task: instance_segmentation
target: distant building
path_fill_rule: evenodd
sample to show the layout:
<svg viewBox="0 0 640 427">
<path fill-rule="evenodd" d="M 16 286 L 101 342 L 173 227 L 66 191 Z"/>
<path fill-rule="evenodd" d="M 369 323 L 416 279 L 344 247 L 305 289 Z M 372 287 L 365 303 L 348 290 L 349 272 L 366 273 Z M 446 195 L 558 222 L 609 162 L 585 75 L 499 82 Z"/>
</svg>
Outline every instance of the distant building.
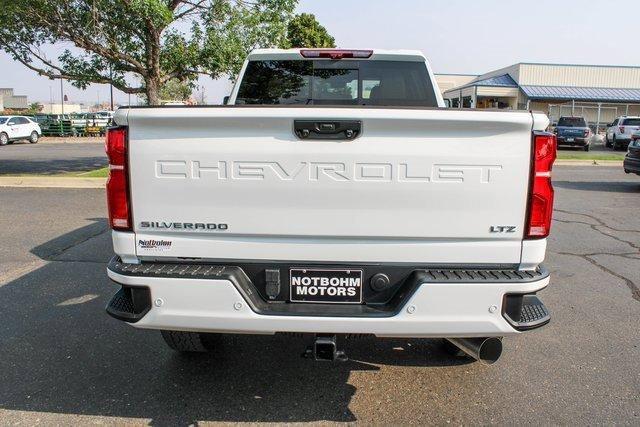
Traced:
<svg viewBox="0 0 640 427">
<path fill-rule="evenodd" d="M 523 109 L 541 111 L 547 113 L 553 123 L 561 116 L 570 115 L 583 116 L 590 124 L 602 126 L 621 115 L 640 115 L 640 67 L 526 63 L 519 63 L 474 77 L 446 74 L 436 75 L 436 81 L 443 84 L 443 97 L 455 108 L 480 108 Z"/>
<path fill-rule="evenodd" d="M 475 74 L 436 74 L 435 76 L 440 90 L 443 95 L 449 90 L 463 86 L 471 82 L 479 76 Z"/>
<path fill-rule="evenodd" d="M 46 103 L 42 104 L 43 107 L 41 113 L 46 114 L 62 114 L 64 109 L 64 114 L 70 114 L 87 112 L 88 108 L 83 104 L 77 104 L 64 102 L 64 106 L 59 103 Z"/>
<path fill-rule="evenodd" d="M 14 95 L 14 89 L 10 88 L 0 88 L 0 111 L 5 109 L 20 110 L 26 110 L 29 106 L 27 96 L 18 95 Z"/>
</svg>

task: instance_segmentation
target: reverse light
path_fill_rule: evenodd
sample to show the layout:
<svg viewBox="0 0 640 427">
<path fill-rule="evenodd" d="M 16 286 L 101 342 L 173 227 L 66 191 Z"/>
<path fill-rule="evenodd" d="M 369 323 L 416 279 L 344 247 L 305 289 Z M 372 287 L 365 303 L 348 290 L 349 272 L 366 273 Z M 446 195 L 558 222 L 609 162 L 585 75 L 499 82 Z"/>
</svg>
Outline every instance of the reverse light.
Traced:
<svg viewBox="0 0 640 427">
<path fill-rule="evenodd" d="M 301 55 L 306 58 L 328 58 L 336 60 L 347 58 L 368 58 L 372 56 L 373 52 L 372 50 L 353 50 L 331 49 L 301 49 L 300 52 Z"/>
<path fill-rule="evenodd" d="M 109 224 L 112 229 L 117 230 L 131 230 L 127 169 L 127 127 L 116 127 L 108 129 L 106 134 L 105 149 L 109 162 L 109 176 L 106 185 L 107 200 L 109 217 Z"/>
<path fill-rule="evenodd" d="M 527 238 L 543 238 L 548 236 L 550 231 L 553 208 L 554 191 L 551 180 L 551 172 L 553 164 L 556 158 L 556 136 L 550 133 L 535 132 L 533 138 L 533 160 L 532 175 L 529 202 L 529 209 L 527 229 Z"/>
</svg>

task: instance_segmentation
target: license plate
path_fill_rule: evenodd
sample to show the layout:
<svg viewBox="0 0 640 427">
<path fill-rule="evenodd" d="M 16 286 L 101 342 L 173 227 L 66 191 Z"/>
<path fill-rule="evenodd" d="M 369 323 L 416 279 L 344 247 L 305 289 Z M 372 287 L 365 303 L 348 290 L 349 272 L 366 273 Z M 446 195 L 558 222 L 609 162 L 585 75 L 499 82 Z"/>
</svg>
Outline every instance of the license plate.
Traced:
<svg viewBox="0 0 640 427">
<path fill-rule="evenodd" d="M 311 269 L 297 268 L 295 269 L 290 269 L 290 300 L 294 302 L 317 303 L 335 303 L 358 304 L 362 302 L 362 278 L 363 274 L 362 270 L 336 269 Z"/>
<path fill-rule="evenodd" d="M 567 138 L 567 142 L 574 142 L 574 138 Z"/>
</svg>

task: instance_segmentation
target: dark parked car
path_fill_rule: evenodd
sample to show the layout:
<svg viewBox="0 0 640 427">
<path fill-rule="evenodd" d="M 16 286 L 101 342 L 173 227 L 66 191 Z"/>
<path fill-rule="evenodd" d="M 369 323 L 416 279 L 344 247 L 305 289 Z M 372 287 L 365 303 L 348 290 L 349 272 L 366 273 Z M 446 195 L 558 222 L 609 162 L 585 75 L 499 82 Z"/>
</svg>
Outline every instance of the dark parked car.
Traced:
<svg viewBox="0 0 640 427">
<path fill-rule="evenodd" d="M 570 117 L 566 116 L 560 118 L 554 131 L 557 136 L 557 145 L 560 146 L 582 147 L 585 151 L 589 151 L 591 139 L 591 131 L 583 117 Z"/>
<path fill-rule="evenodd" d="M 638 131 L 632 135 L 632 139 L 628 146 L 628 151 L 625 157 L 623 164 L 624 171 L 627 173 L 634 173 L 640 175 L 640 131 Z"/>
</svg>

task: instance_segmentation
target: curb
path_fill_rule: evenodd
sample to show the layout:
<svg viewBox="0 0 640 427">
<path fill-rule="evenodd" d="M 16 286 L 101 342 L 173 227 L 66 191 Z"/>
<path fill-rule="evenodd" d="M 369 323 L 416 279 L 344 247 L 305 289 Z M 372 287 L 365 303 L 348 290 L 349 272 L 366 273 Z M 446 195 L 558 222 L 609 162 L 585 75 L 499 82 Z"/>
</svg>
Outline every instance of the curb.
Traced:
<svg viewBox="0 0 640 427">
<path fill-rule="evenodd" d="M 20 187 L 43 188 L 104 188 L 106 183 L 106 178 L 90 178 L 68 177 L 55 177 L 33 176 L 0 176 L 0 187 Z"/>
<path fill-rule="evenodd" d="M 554 162 L 554 166 L 599 166 L 604 167 L 623 167 L 623 160 L 608 160 L 578 159 L 559 159 Z"/>
</svg>

